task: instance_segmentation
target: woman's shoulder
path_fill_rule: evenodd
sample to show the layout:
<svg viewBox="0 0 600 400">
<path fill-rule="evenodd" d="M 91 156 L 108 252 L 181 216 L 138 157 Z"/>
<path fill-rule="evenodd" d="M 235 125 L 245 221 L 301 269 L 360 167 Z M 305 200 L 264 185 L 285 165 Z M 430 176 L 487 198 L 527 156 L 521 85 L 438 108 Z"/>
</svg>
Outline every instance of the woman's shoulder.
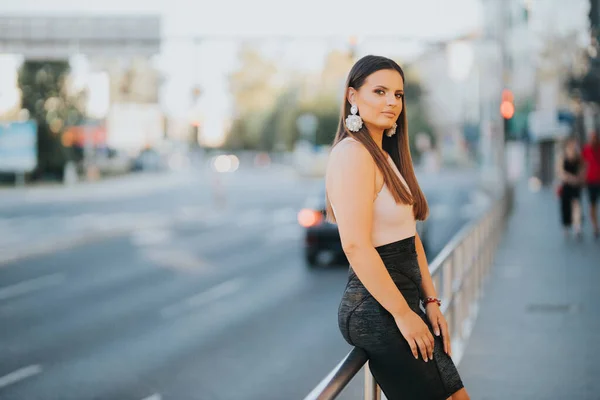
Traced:
<svg viewBox="0 0 600 400">
<path fill-rule="evenodd" d="M 346 137 L 336 144 L 332 149 L 331 154 L 342 154 L 346 155 L 363 154 L 370 154 L 365 146 L 359 141 L 351 137 Z"/>
<path fill-rule="evenodd" d="M 359 164 L 368 164 L 373 162 L 372 158 L 369 152 L 363 144 L 354 138 L 348 137 L 335 144 L 330 153 L 330 158 L 333 163 L 338 164 L 340 163 L 345 164 L 351 164 L 355 165 Z"/>
</svg>

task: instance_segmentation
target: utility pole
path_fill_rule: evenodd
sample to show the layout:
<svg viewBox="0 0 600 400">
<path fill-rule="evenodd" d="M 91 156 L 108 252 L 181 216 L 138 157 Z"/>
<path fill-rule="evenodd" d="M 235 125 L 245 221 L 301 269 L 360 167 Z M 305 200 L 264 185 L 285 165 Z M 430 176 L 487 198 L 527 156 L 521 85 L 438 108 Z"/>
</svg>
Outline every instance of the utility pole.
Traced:
<svg viewBox="0 0 600 400">
<path fill-rule="evenodd" d="M 498 40 L 500 51 L 501 79 L 502 91 L 508 89 L 509 85 L 509 74 L 510 70 L 508 62 L 506 38 L 507 34 L 507 17 L 511 0 L 497 1 L 499 21 Z M 500 178 L 503 191 L 506 189 L 508 181 L 506 155 L 506 145 L 507 131 L 508 127 L 505 118 L 502 118 L 502 126 L 497 130 L 501 131 L 501 135 L 497 135 L 496 141 L 498 145 L 498 165 L 500 169 Z M 501 112 L 497 107 L 496 116 Z"/>
<path fill-rule="evenodd" d="M 589 0 L 590 6 L 588 15 L 590 24 L 590 28 L 591 34 L 593 38 L 597 38 L 598 33 L 598 29 L 600 25 L 600 7 L 599 0 Z"/>
</svg>

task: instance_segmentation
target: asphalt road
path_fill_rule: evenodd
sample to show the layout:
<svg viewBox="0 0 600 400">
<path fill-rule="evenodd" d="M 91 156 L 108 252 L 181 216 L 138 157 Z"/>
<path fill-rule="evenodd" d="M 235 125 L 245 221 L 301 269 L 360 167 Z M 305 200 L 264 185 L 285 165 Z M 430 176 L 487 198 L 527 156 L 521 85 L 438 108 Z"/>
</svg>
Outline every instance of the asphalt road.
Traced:
<svg viewBox="0 0 600 400">
<path fill-rule="evenodd" d="M 0 266 L 0 398 L 6 400 L 55 400 L 117 399 L 130 400 L 189 399 L 211 400 L 300 399 L 350 350 L 338 332 L 336 314 L 347 273 L 345 265 L 311 270 L 305 267 L 302 254 L 302 231 L 294 219 L 307 194 L 319 185 L 318 181 L 294 178 L 291 174 L 268 170 L 240 172 L 226 177 L 221 183 L 225 197 L 214 200 L 210 178 L 195 178 L 176 185 L 157 185 L 151 190 L 118 191 L 94 200 L 94 196 L 49 195 L 24 201 L 12 200 L 0 207 L 0 223 L 27 223 L 31 230 L 59 231 L 61 222 L 86 214 L 100 218 L 115 214 L 158 215 L 184 209 L 189 218 L 174 224 L 139 230 L 45 255 L 21 259 Z M 444 174 L 421 178 L 432 208 L 430 260 L 473 213 L 475 182 L 469 174 Z"/>
</svg>

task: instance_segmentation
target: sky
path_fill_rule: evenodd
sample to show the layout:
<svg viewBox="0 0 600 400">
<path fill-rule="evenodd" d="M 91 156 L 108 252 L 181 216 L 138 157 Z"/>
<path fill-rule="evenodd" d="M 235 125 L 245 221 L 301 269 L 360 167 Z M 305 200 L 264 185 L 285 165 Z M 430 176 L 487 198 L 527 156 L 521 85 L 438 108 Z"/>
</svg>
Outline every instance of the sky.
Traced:
<svg viewBox="0 0 600 400">
<path fill-rule="evenodd" d="M 476 27 L 480 21 L 480 0 L 397 0 L 392 2 L 384 0 L 372 0 L 367 3 L 363 0 L 306 0 L 293 2 L 289 1 L 263 0 L 244 1 L 236 0 L 207 1 L 171 0 L 106 0 L 95 2 L 64 0 L 41 1 L 37 0 L 22 0 L 18 1 L 0 0 L 0 13 L 26 13 L 51 14 L 74 13 L 128 13 L 161 14 L 167 17 L 165 33 L 169 35 L 212 34 L 229 34 L 233 32 L 256 35 L 271 34 L 275 33 L 306 36 L 329 34 L 391 34 L 405 36 L 447 36 Z"/>
<path fill-rule="evenodd" d="M 481 24 L 481 0 L 358 0 L 309 0 L 295 1 L 257 0 L 249 1 L 237 0 L 201 1 L 179 0 L 105 0 L 94 2 L 59 0 L 46 1 L 34 0 L 0 0 L 0 14 L 36 14 L 41 15 L 74 14 L 160 14 L 163 18 L 163 43 L 162 52 L 156 63 L 168 80 L 161 92 L 162 107 L 168 115 L 184 118 L 196 112 L 190 109 L 190 87 L 195 81 L 203 88 L 204 96 L 195 106 L 204 117 L 209 116 L 207 122 L 215 132 L 223 128 L 220 122 L 230 111 L 231 102 L 227 92 L 227 74 L 236 67 L 236 54 L 240 39 L 257 38 L 271 38 L 263 46 L 264 53 L 278 59 L 282 64 L 308 70 L 319 70 L 326 54 L 333 48 L 345 46 L 352 35 L 358 40 L 358 53 L 411 58 L 424 49 L 424 40 L 448 39 L 476 30 Z M 206 39 L 195 47 L 190 42 L 191 37 L 202 37 Z"/>
</svg>

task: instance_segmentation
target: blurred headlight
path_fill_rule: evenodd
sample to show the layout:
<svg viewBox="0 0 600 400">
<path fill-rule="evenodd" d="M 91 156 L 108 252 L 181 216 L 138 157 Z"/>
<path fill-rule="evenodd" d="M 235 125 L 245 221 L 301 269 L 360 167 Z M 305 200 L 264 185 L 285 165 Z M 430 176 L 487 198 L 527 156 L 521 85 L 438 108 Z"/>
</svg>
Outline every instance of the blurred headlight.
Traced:
<svg viewBox="0 0 600 400">
<path fill-rule="evenodd" d="M 216 171 L 221 173 L 228 172 L 231 168 L 231 161 L 229 157 L 225 155 L 219 155 L 214 159 L 213 163 L 213 167 Z"/>
<path fill-rule="evenodd" d="M 231 164 L 230 172 L 234 172 L 235 171 L 239 168 L 240 162 L 238 157 L 234 155 L 230 155 L 227 157 L 229 157 Z"/>
<path fill-rule="evenodd" d="M 219 155 L 213 160 L 212 165 L 213 169 L 221 173 L 232 172 L 236 171 L 239 167 L 240 162 L 238 157 L 234 155 Z"/>
<path fill-rule="evenodd" d="M 310 209 L 302 209 L 298 214 L 297 218 L 300 225 L 306 228 L 311 227 L 317 225 L 322 221 L 323 217 L 322 213 L 318 211 Z"/>
</svg>

